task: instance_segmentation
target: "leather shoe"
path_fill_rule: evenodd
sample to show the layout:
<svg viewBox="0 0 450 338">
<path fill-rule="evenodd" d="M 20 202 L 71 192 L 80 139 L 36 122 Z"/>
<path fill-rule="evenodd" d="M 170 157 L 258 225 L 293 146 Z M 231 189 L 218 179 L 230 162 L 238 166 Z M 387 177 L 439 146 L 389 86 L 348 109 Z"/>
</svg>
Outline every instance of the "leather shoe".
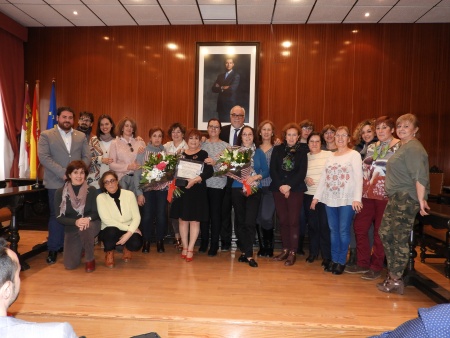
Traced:
<svg viewBox="0 0 450 338">
<path fill-rule="evenodd" d="M 334 271 L 334 269 L 337 264 L 338 263 L 332 262 L 334 261 L 330 261 L 326 267 L 324 269 L 325 272 L 330 272 Z"/>
<path fill-rule="evenodd" d="M 164 244 L 164 240 L 159 240 L 157 243 L 157 252 L 160 253 L 164 253 L 165 251 Z"/>
<path fill-rule="evenodd" d="M 296 253 L 295 251 L 291 251 L 289 254 L 289 255 L 287 259 L 284 264 L 286 266 L 291 266 L 295 264 L 296 260 Z"/>
<path fill-rule="evenodd" d="M 208 252 L 208 256 L 211 257 L 213 257 L 217 255 L 217 253 L 218 249 L 214 248 L 210 248 Z"/>
<path fill-rule="evenodd" d="M 149 253 L 150 249 L 150 241 L 144 241 L 143 247 L 142 249 L 142 253 Z"/>
<path fill-rule="evenodd" d="M 289 253 L 288 249 L 283 249 L 283 251 L 281 253 L 274 257 L 272 259 L 276 261 L 282 261 L 287 259 L 289 255 Z"/>
<path fill-rule="evenodd" d="M 48 256 L 46 260 L 47 263 L 50 264 L 54 264 L 56 263 L 57 255 L 57 251 L 49 251 Z"/>
<path fill-rule="evenodd" d="M 226 244 L 222 244 L 221 247 L 221 251 L 227 252 L 225 251 L 230 251 L 230 249 L 231 245 Z"/>
<path fill-rule="evenodd" d="M 329 264 L 331 261 L 330 259 L 323 259 L 322 263 L 321 264 L 322 267 L 326 268 Z"/>
<path fill-rule="evenodd" d="M 247 259 L 250 267 L 258 267 L 258 265 L 256 261 L 252 258 L 251 259 Z"/>
<path fill-rule="evenodd" d="M 239 262 L 248 263 L 249 261 L 245 255 L 246 254 L 241 254 L 239 258 L 238 259 Z"/>
<path fill-rule="evenodd" d="M 96 266 L 95 262 L 95 258 L 94 260 L 85 263 L 85 272 L 89 273 L 95 271 Z"/>
<path fill-rule="evenodd" d="M 308 263 L 312 263 L 317 259 L 317 255 L 311 255 L 311 254 L 306 258 L 306 262 Z"/>
<path fill-rule="evenodd" d="M 340 275 L 344 272 L 345 268 L 345 264 L 343 265 L 339 263 L 336 263 L 336 264 L 333 269 L 332 272 L 332 274 L 336 275 Z"/>
</svg>

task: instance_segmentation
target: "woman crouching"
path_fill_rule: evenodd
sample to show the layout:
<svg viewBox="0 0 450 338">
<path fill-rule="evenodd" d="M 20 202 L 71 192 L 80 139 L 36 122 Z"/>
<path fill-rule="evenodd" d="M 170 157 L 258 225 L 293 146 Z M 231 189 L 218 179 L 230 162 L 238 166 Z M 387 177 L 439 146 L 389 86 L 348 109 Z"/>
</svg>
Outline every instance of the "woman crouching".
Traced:
<svg viewBox="0 0 450 338">
<path fill-rule="evenodd" d="M 117 174 L 112 171 L 107 171 L 102 176 L 99 182 L 99 186 L 103 192 L 97 196 L 97 203 L 98 211 L 101 221 L 101 229 L 102 227 L 101 237 L 104 244 L 105 258 L 105 265 L 110 268 L 115 267 L 114 256 L 114 251 L 117 245 L 123 246 L 123 261 L 128 262 L 132 257 L 132 251 L 137 251 L 141 248 L 143 241 L 141 233 L 138 228 L 141 218 L 136 198 L 133 192 L 120 188 Z"/>
<path fill-rule="evenodd" d="M 94 247 L 94 239 L 100 231 L 100 222 L 95 201 L 97 193 L 95 188 L 87 185 L 86 178 L 88 174 L 88 169 L 83 161 L 72 161 L 68 166 L 65 173 L 66 178 L 66 182 L 63 187 L 57 190 L 55 196 L 55 210 L 59 210 L 59 215 L 56 220 L 65 227 L 64 247 L 65 249 L 64 256 L 64 264 L 65 268 L 70 270 L 78 267 L 80 263 L 83 249 L 85 258 L 85 272 L 92 272 L 95 270 Z"/>
</svg>

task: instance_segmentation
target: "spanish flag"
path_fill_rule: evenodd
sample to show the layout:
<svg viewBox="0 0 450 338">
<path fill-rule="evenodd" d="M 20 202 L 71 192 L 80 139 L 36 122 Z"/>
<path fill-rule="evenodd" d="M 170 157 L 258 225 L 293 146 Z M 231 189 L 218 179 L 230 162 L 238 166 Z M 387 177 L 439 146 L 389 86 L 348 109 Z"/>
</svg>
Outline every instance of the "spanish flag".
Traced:
<svg viewBox="0 0 450 338">
<path fill-rule="evenodd" d="M 39 80 L 37 80 L 35 86 L 33 103 L 32 110 L 31 130 L 30 143 L 30 178 L 35 179 L 37 176 L 37 172 L 39 164 L 37 153 L 37 144 L 40 136 L 39 117 Z"/>
</svg>

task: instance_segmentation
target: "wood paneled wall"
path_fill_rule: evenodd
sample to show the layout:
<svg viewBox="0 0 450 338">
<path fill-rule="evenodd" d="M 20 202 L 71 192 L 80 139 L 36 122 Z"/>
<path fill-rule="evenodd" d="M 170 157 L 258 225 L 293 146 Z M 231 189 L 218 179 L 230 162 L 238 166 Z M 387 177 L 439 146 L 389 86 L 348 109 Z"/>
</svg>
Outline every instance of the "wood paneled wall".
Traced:
<svg viewBox="0 0 450 338">
<path fill-rule="evenodd" d="M 286 122 L 311 119 L 319 130 L 324 124 L 347 125 L 351 130 L 364 118 L 388 115 L 395 117 L 405 113 L 415 113 L 421 122 L 421 140 L 429 153 L 430 163 L 444 170 L 446 184 L 450 184 L 450 153 L 445 136 L 450 124 L 450 24 L 376 24 L 366 25 L 182 26 L 58 28 L 31 28 L 26 46 L 25 65 L 26 79 L 31 83 L 36 79 L 40 80 L 42 124 L 46 120 L 51 81 L 54 76 L 57 82 L 57 105 L 71 105 L 76 111 L 87 110 L 98 116 L 104 113 L 111 114 L 116 121 L 127 114 L 137 120 L 140 134 L 146 139 L 149 127 L 159 125 L 166 129 L 170 123 L 178 121 L 190 127 L 194 126 L 196 42 L 229 41 L 260 41 L 260 54 L 258 110 L 259 120 L 271 119 L 280 130 Z M 293 42 L 290 48 L 281 47 L 281 43 L 286 40 Z M 167 48 L 168 43 L 176 44 L 179 48 L 174 51 Z M 282 51 L 289 51 L 289 55 L 282 55 Z"/>
</svg>

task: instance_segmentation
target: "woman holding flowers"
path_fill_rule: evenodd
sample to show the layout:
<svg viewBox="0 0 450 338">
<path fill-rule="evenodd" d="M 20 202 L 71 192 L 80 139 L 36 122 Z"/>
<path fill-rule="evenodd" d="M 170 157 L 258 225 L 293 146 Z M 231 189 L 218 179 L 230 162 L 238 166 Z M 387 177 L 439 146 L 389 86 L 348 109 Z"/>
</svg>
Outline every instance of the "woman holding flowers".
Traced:
<svg viewBox="0 0 450 338">
<path fill-rule="evenodd" d="M 181 187 L 182 193 L 180 197 L 175 199 L 172 203 L 170 214 L 170 218 L 178 218 L 181 238 L 183 248 L 181 258 L 186 259 L 186 262 L 191 262 L 193 258 L 194 247 L 200 231 L 200 222 L 209 220 L 209 213 L 206 180 L 212 177 L 214 171 L 211 165 L 204 163 L 202 172 L 198 176 L 188 179 L 185 187 Z M 195 129 L 191 129 L 186 135 L 188 148 L 184 150 L 183 158 L 200 162 L 204 162 L 208 157 L 208 153 L 201 149 L 201 134 L 199 130 Z"/>
<path fill-rule="evenodd" d="M 238 137 L 238 144 L 242 145 L 239 150 L 232 151 L 236 156 L 239 152 L 249 154 L 243 158 L 247 158 L 248 168 L 243 167 L 241 177 L 235 176 L 232 185 L 232 203 L 236 217 L 235 230 L 238 241 L 239 247 L 242 253 L 238 260 L 241 262 L 247 263 L 252 267 L 258 267 L 257 263 L 253 258 L 253 241 L 255 237 L 256 227 L 256 219 L 258 214 L 261 197 L 261 186 L 259 181 L 269 176 L 269 170 L 264 153 L 255 143 L 256 139 L 254 129 L 248 126 L 244 126 L 241 131 Z"/>
<path fill-rule="evenodd" d="M 270 188 L 274 196 L 276 211 L 279 218 L 283 251 L 272 259 L 278 261 L 285 261 L 285 266 L 291 266 L 295 264 L 298 245 L 299 228 L 298 225 L 303 198 L 303 194 L 307 190 L 305 180 L 307 169 L 307 152 L 300 144 L 299 139 L 301 132 L 299 125 L 295 123 L 289 123 L 283 127 L 282 133 L 284 142 L 274 148 L 271 159 L 270 168 L 270 174 L 272 181 Z"/>
<path fill-rule="evenodd" d="M 142 232 L 144 242 L 142 250 L 143 253 L 148 253 L 150 249 L 150 241 L 156 224 L 157 251 L 162 254 L 165 250 L 164 245 L 165 230 L 167 225 L 166 211 L 167 205 L 167 188 L 170 181 L 165 175 L 165 170 L 167 166 L 166 156 L 162 142 L 164 135 L 163 130 L 159 127 L 153 127 L 149 132 L 150 141 L 142 154 L 138 154 L 136 161 L 140 167 L 134 176 L 136 189 L 135 192 L 138 204 L 141 208 L 141 219 L 140 228 Z M 141 185 L 141 180 L 148 184 Z"/>
<path fill-rule="evenodd" d="M 211 177 L 206 181 L 209 206 L 209 221 L 205 222 L 201 222 L 201 245 L 198 252 L 205 252 L 208 248 L 209 233 L 211 232 L 211 244 L 208 253 L 208 257 L 216 256 L 219 246 L 219 240 L 221 225 L 222 204 L 225 191 L 224 189 L 227 182 L 227 177 Z M 205 161 L 205 163 L 214 166 L 214 170 L 218 169 L 216 165 L 220 155 L 226 148 L 230 146 L 229 144 L 219 139 L 221 128 L 221 122 L 217 119 L 213 118 L 208 121 L 208 133 L 209 137 L 202 145 L 202 149 L 208 153 L 208 157 Z"/>
<path fill-rule="evenodd" d="M 180 123 L 176 122 L 169 126 L 168 133 L 169 138 L 172 140 L 164 144 L 164 149 L 167 154 L 182 154 L 187 147 L 188 147 L 186 142 L 184 138 L 186 131 L 186 127 Z M 174 232 L 174 244 L 178 250 L 181 250 L 181 239 L 179 229 L 179 223 L 178 219 L 170 219 Z"/>
</svg>

